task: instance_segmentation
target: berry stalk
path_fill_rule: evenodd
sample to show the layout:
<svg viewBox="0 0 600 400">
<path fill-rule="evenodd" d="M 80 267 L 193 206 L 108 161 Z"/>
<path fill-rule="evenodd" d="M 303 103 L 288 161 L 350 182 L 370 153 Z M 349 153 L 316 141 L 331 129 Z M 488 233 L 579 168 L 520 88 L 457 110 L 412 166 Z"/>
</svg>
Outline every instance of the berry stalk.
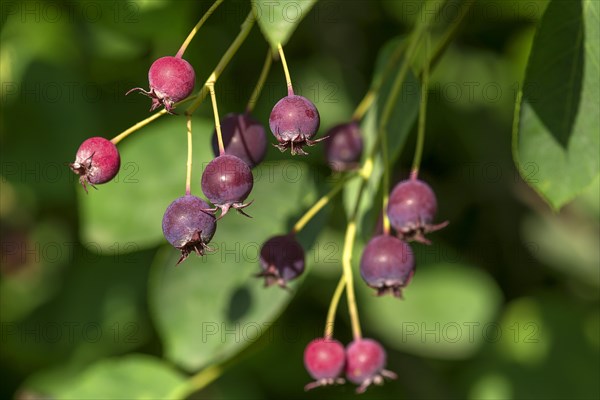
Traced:
<svg viewBox="0 0 600 400">
<path fill-rule="evenodd" d="M 203 87 L 196 96 L 195 100 L 185 111 L 186 114 L 193 114 L 195 111 L 206 97 L 208 86 L 210 82 L 216 83 L 220 76 L 249 34 L 255 22 L 255 18 L 252 11 L 250 11 L 245 20 L 241 25 L 241 29 L 237 36 L 226 51 L 209 77 Z"/>
<path fill-rule="evenodd" d="M 425 133 L 426 114 L 429 79 L 429 52 L 430 40 L 428 35 L 426 38 L 426 61 L 423 68 L 421 87 L 421 94 L 417 138 L 414 156 L 410 174 L 410 179 L 417 180 L 422 155 Z"/>
<path fill-rule="evenodd" d="M 208 87 L 210 94 L 212 105 L 215 122 L 215 128 L 217 135 L 219 151 L 220 156 L 225 154 L 224 146 L 220 124 L 220 120 L 218 110 L 216 98 L 216 94 L 214 88 L 214 86 L 216 79 L 213 72 L 206 85 Z"/>
<path fill-rule="evenodd" d="M 349 312 L 354 340 L 360 339 L 362 335 L 359 318 L 354 288 L 352 268 L 351 264 L 352 260 L 352 252 L 357 229 L 355 216 L 348 224 L 345 237 L 343 254 L 342 255 L 342 263 L 344 278 L 347 288 L 346 292 Z M 357 207 L 360 202 L 357 200 Z"/>
<path fill-rule="evenodd" d="M 285 56 L 282 45 L 279 42 L 278 46 L 278 50 L 282 64 L 284 71 L 286 79 L 288 91 L 288 96 L 293 96 L 294 94 L 292 83 L 290 75 Z"/>
<path fill-rule="evenodd" d="M 327 205 L 330 201 L 343 187 L 349 180 L 357 176 L 356 174 L 351 174 L 345 176 L 326 194 L 319 199 L 301 218 L 297 221 L 292 230 L 292 233 L 296 234 L 302 230 L 305 226 L 321 209 Z"/>
<path fill-rule="evenodd" d="M 344 289 L 346 285 L 345 275 L 342 275 L 335 290 L 331 300 L 327 315 L 324 334 L 324 339 L 330 339 L 333 337 L 335 321 L 335 317 L 340 299 Z"/>
<path fill-rule="evenodd" d="M 216 0 L 214 4 L 208 9 L 191 31 L 178 51 L 175 57 L 182 58 L 183 55 L 188 46 L 200 28 L 219 6 L 224 0 Z"/>
<path fill-rule="evenodd" d="M 191 115 L 187 115 L 187 140 L 188 144 L 187 159 L 186 182 L 186 194 L 189 195 L 191 194 L 191 182 L 192 160 L 192 126 Z"/>
<path fill-rule="evenodd" d="M 265 82 L 270 70 L 272 63 L 273 56 L 270 48 L 269 48 L 258 80 L 247 105 L 245 112 L 250 113 L 252 112 L 261 93 Z"/>
</svg>

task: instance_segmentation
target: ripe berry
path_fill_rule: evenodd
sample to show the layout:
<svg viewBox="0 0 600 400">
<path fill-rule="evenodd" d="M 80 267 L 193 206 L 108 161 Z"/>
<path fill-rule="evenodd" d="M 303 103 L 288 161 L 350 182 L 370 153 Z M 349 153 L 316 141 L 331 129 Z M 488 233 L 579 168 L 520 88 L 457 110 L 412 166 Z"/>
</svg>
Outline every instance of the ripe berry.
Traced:
<svg viewBox="0 0 600 400">
<path fill-rule="evenodd" d="M 327 160 L 331 168 L 335 171 L 347 171 L 357 168 L 363 151 L 363 143 L 359 125 L 355 122 L 350 122 L 337 125 L 332 128 L 328 131 L 328 139 L 325 143 L 325 149 Z"/>
<path fill-rule="evenodd" d="M 163 217 L 162 224 L 163 233 L 169 243 L 181 251 L 181 256 L 177 264 L 181 263 L 191 252 L 195 252 L 199 255 L 203 255 L 208 246 L 207 246 L 214 234 L 216 229 L 215 217 L 211 214 L 205 211 L 209 206 L 205 201 L 195 196 L 189 195 L 185 195 L 174 200 L 168 207 Z"/>
<path fill-rule="evenodd" d="M 304 354 L 304 365 L 308 372 L 316 381 L 310 383 L 305 386 L 305 390 L 309 390 L 321 386 L 330 385 L 335 383 L 344 384 L 344 379 L 339 377 L 344 368 L 345 362 L 345 351 L 343 346 L 339 341 L 325 338 L 317 338 L 310 342 L 305 349 Z"/>
<path fill-rule="evenodd" d="M 277 283 L 280 287 L 286 288 L 287 282 L 294 279 L 303 273 L 305 264 L 304 257 L 304 251 L 301 245 L 292 234 L 287 235 L 275 236 L 266 241 L 263 245 L 260 252 L 260 265 L 263 271 L 256 276 L 265 277 L 265 286 L 270 286 Z"/>
<path fill-rule="evenodd" d="M 355 340 L 348 345 L 346 349 L 346 375 L 347 379 L 360 386 L 356 389 L 356 393 L 363 393 L 372 382 L 380 386 L 383 382 L 383 376 L 392 379 L 396 379 L 397 375 L 390 371 L 384 369 L 386 362 L 386 353 L 382 346 L 376 341 L 372 339 L 361 339 Z"/>
<path fill-rule="evenodd" d="M 225 116 L 221 121 L 222 138 L 224 143 L 225 153 L 231 155 L 238 157 L 244 161 L 252 168 L 257 165 L 264 159 L 266 152 L 266 139 L 265 130 L 262 124 L 257 121 L 249 114 L 236 114 L 232 113 Z M 218 141 L 215 129 L 212 139 L 212 145 L 215 156 L 219 155 Z"/>
<path fill-rule="evenodd" d="M 273 107 L 269 120 L 270 129 L 278 142 L 276 146 L 279 150 L 283 152 L 290 147 L 292 155 L 299 154 L 304 155 L 308 154 L 302 148 L 303 145 L 312 146 L 325 138 L 314 140 L 310 139 L 315 136 L 320 124 L 320 118 L 318 110 L 313 103 L 304 97 L 296 95 L 290 95 L 283 98 Z"/>
<path fill-rule="evenodd" d="M 195 83 L 195 73 L 193 67 L 185 60 L 178 57 L 167 56 L 158 59 L 151 65 L 148 75 L 150 90 L 146 91 L 139 87 L 129 90 L 126 95 L 134 91 L 139 91 L 152 99 L 151 112 L 163 104 L 168 113 L 173 114 L 173 104 L 184 99 L 192 93 Z"/>
<path fill-rule="evenodd" d="M 101 137 L 93 137 L 84 141 L 80 146 L 76 154 L 76 160 L 68 165 L 74 173 L 80 176 L 79 180 L 86 192 L 88 183 L 95 188 L 94 185 L 108 182 L 115 177 L 119 170 L 120 166 L 120 156 L 116 147 L 111 141 Z"/>
<path fill-rule="evenodd" d="M 447 225 L 448 221 L 438 224 L 432 224 L 434 218 L 437 211 L 437 204 L 436 197 L 432 189 L 423 181 L 416 179 L 408 179 L 400 182 L 395 186 L 390 195 L 387 211 L 391 226 L 395 229 L 401 239 L 406 240 L 415 240 L 422 243 L 430 244 L 430 241 L 425 238 L 424 234 L 441 229 Z"/>
<path fill-rule="evenodd" d="M 249 166 L 242 160 L 236 156 L 224 154 L 214 159 L 208 164 L 203 173 L 201 182 L 202 190 L 206 196 L 216 207 L 210 211 L 214 211 L 220 208 L 222 218 L 228 211 L 232 207 L 244 215 L 249 216 L 241 210 L 251 204 L 242 202 L 247 198 L 253 187 L 253 177 Z"/>
<path fill-rule="evenodd" d="M 414 273 L 414 257 L 411 249 L 408 244 L 395 237 L 387 235 L 381 235 L 375 237 L 369 241 L 362 254 L 360 265 L 360 272 L 363 279 L 369 286 L 377 290 L 377 295 L 382 295 L 390 291 L 397 297 L 402 297 L 401 289 L 409 283 Z"/>
</svg>

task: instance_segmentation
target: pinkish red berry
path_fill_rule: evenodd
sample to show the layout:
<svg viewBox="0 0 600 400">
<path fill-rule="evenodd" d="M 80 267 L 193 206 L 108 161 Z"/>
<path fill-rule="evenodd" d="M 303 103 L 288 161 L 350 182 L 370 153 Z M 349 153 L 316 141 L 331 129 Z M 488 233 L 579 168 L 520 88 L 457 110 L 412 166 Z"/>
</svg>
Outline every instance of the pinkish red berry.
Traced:
<svg viewBox="0 0 600 400">
<path fill-rule="evenodd" d="M 265 158 L 267 147 L 267 143 L 264 126 L 247 113 L 241 114 L 232 113 L 225 116 L 221 121 L 222 138 L 224 143 L 225 154 L 232 155 L 238 157 L 244 161 L 252 168 L 259 164 Z M 212 146 L 215 157 L 219 155 L 218 140 L 215 129 L 212 139 Z"/>
<path fill-rule="evenodd" d="M 76 158 L 74 162 L 69 164 L 69 166 L 73 172 L 80 176 L 79 181 L 87 192 L 87 186 L 88 182 L 93 188 L 97 184 L 102 184 L 108 182 L 116 176 L 120 167 L 120 156 L 116 147 L 111 141 L 101 137 L 93 137 L 84 141 L 80 146 L 76 154 Z"/>
<path fill-rule="evenodd" d="M 195 72 L 192 66 L 185 60 L 178 57 L 167 56 L 158 59 L 151 65 L 148 75 L 150 90 L 148 91 L 138 87 L 130 90 L 125 94 L 128 94 L 134 91 L 138 91 L 152 99 L 151 112 L 163 104 L 168 113 L 173 114 L 173 107 L 174 103 L 181 101 L 191 94 L 194 88 L 195 82 Z"/>
<path fill-rule="evenodd" d="M 343 345 L 338 341 L 333 339 L 317 338 L 310 342 L 305 349 L 304 354 L 304 363 L 305 367 L 309 373 L 316 381 L 306 385 L 304 390 L 309 390 L 321 386 L 330 385 L 336 383 L 344 383 L 344 379 L 339 377 L 343 370 L 345 363 L 345 351 Z"/>
<path fill-rule="evenodd" d="M 382 346 L 376 341 L 372 339 L 361 339 L 353 340 L 346 348 L 346 376 L 348 380 L 360 386 L 356 390 L 357 393 L 363 393 L 369 385 L 373 384 L 382 385 L 384 376 L 390 379 L 396 379 L 397 375 L 390 371 L 384 369 L 386 362 L 386 353 Z"/>
</svg>

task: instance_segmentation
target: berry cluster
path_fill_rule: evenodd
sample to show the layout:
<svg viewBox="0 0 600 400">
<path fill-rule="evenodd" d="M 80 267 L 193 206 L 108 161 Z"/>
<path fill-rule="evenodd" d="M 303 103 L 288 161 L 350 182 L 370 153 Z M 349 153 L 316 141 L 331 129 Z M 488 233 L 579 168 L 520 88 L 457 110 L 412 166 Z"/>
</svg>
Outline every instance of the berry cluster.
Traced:
<svg viewBox="0 0 600 400">
<path fill-rule="evenodd" d="M 384 377 L 391 379 L 396 379 L 396 374 L 391 371 L 384 369 L 386 364 L 386 353 L 383 347 L 375 340 L 366 338 L 357 339 L 352 342 L 344 349 L 343 345 L 337 340 L 325 338 L 317 338 L 310 342 L 305 349 L 304 356 L 304 363 L 308 372 L 316 381 L 310 383 L 305 386 L 305 391 L 321 386 L 336 384 L 342 384 L 346 381 L 340 376 L 344 372 L 347 379 L 358 386 L 356 393 L 363 393 L 370 384 L 382 385 Z"/>
<path fill-rule="evenodd" d="M 172 201 L 163 215 L 162 228 L 165 239 L 181 253 L 178 265 L 192 253 L 202 256 L 211 249 L 209 244 L 216 232 L 218 221 L 232 209 L 247 217 L 246 209 L 253 203 L 248 200 L 254 185 L 252 170 L 265 159 L 267 144 L 264 126 L 251 115 L 253 103 L 249 103 L 244 113 L 231 113 L 221 119 L 218 114 L 215 88 L 218 72 L 216 68 L 204 86 L 210 92 L 215 120 L 215 129 L 211 139 L 214 156 L 202 173 L 200 187 L 208 202 L 191 194 L 192 144 L 191 116 L 202 100 L 201 93 L 191 97 L 195 84 L 194 68 L 181 57 L 202 20 L 175 55 L 160 58 L 151 65 L 148 75 L 149 91 L 136 87 L 125 94 L 138 91 L 152 99 L 151 111 L 164 106 L 160 114 L 175 114 L 174 109 L 182 102 L 195 99 L 187 111 L 188 157 L 185 194 Z M 303 356 L 306 368 L 315 381 L 306 385 L 306 390 L 320 386 L 344 382 L 342 372 L 350 382 L 358 385 L 357 392 L 362 393 L 372 384 L 382 384 L 384 377 L 394 379 L 397 375 L 385 369 L 387 352 L 376 340 L 362 338 L 353 286 L 351 258 L 356 230 L 356 215 L 349 218 L 342 262 L 343 275 L 332 299 L 324 336 L 309 343 Z M 388 203 L 384 198 L 384 232 L 370 240 L 364 249 L 360 262 L 360 274 L 364 281 L 380 295 L 387 293 L 402 298 L 402 290 L 413 277 L 415 266 L 413 253 L 408 241 L 430 244 L 424 235 L 447 226 L 447 222 L 437 224 L 433 222 L 437 209 L 436 195 L 425 182 L 417 179 L 418 162 L 414 162 L 411 178 L 398 183 L 391 192 Z M 344 180 L 361 176 L 365 185 L 371 175 L 365 167 L 358 173 L 363 155 L 363 140 L 359 122 L 368 107 L 359 106 L 351 121 L 333 126 L 325 137 L 315 139 L 320 123 L 319 111 L 311 101 L 294 93 L 283 50 L 280 44 L 278 50 L 286 77 L 288 94 L 275 104 L 269 116 L 269 127 L 276 140 L 275 147 L 284 153 L 288 148 L 292 155 L 307 155 L 305 148 L 324 140 L 326 159 L 333 171 L 344 174 Z M 258 277 L 263 277 L 265 287 L 276 285 L 287 290 L 287 284 L 305 271 L 305 253 L 295 236 L 343 186 L 343 180 L 320 200 L 297 222 L 289 233 L 271 237 L 261 246 Z M 84 189 L 110 181 L 117 175 L 120 165 L 120 156 L 116 146 L 124 137 L 145 124 L 138 124 L 110 140 L 93 136 L 82 143 L 70 168 L 77 174 Z M 332 336 L 337 304 L 344 289 L 348 296 L 348 306 L 352 324 L 353 341 L 345 348 Z M 258 95 L 268 71 L 272 56 L 270 52 L 253 97 Z M 375 153 L 371 153 L 361 165 L 372 166 Z M 385 155 L 386 145 L 373 149 Z M 357 199 L 357 211 L 361 201 L 362 189 Z M 390 165 L 384 165 L 384 171 L 389 172 Z"/>
</svg>

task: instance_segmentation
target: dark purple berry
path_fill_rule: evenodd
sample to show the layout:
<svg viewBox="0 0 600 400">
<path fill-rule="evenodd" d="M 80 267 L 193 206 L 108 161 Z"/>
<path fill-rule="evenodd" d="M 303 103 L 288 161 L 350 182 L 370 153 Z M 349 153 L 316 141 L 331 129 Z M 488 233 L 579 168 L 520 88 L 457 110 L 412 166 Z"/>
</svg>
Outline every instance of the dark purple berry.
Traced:
<svg viewBox="0 0 600 400">
<path fill-rule="evenodd" d="M 414 257 L 410 246 L 401 240 L 393 236 L 385 235 L 381 235 L 375 237 L 369 241 L 363 252 L 360 263 L 360 272 L 363 279 L 369 286 L 377 290 L 377 294 L 381 295 L 391 291 L 397 297 L 402 297 L 401 289 L 409 283 L 414 273 Z"/>
<path fill-rule="evenodd" d="M 363 141 L 358 123 L 353 122 L 336 125 L 330 129 L 327 135 L 328 139 L 325 142 L 325 149 L 327 160 L 331 168 L 335 171 L 346 171 L 355 169 L 359 166 L 359 162 L 361 158 L 363 149 Z"/>
<path fill-rule="evenodd" d="M 396 379 L 397 375 L 390 371 L 384 369 L 386 362 L 386 353 L 382 346 L 376 341 L 372 339 L 361 339 L 353 340 L 346 348 L 346 376 L 348 380 L 360 386 L 356 390 L 357 393 L 363 393 L 372 382 L 380 386 L 383 382 L 383 376 L 392 379 Z"/>
<path fill-rule="evenodd" d="M 139 91 L 152 99 L 151 112 L 163 104 L 168 113 L 173 114 L 173 104 L 184 99 L 192 93 L 195 83 L 195 73 L 193 67 L 185 60 L 178 57 L 167 56 L 158 59 L 151 65 L 148 75 L 150 90 L 148 91 L 138 87 L 130 90 L 125 94 L 128 94 L 134 91 Z"/>
<path fill-rule="evenodd" d="M 74 162 L 69 164 L 69 166 L 73 172 L 80 176 L 79 181 L 87 192 L 87 186 L 88 182 L 95 189 L 95 185 L 105 183 L 114 178 L 118 172 L 120 167 L 120 156 L 116 147 L 111 141 L 101 137 L 93 137 L 84 141 L 80 146 L 76 154 L 76 158 Z"/>
<path fill-rule="evenodd" d="M 433 220 L 437 211 L 437 202 L 436 197 L 432 189 L 423 181 L 416 179 L 409 179 L 400 182 L 394 187 L 390 195 L 387 211 L 391 226 L 395 229 L 401 239 L 409 241 L 412 240 L 427 244 L 431 243 L 423 236 L 427 233 L 435 231 L 445 227 L 448 223 L 447 221 L 439 224 L 433 224 Z"/>
<path fill-rule="evenodd" d="M 227 213 L 231 207 L 244 215 L 249 216 L 241 210 L 250 205 L 250 203 L 244 204 L 243 202 L 251 192 L 253 185 L 253 176 L 249 166 L 242 160 L 235 156 L 226 154 L 215 158 L 208 164 L 203 173 L 201 182 L 202 190 L 208 199 L 216 206 L 212 211 L 216 211 L 219 207 L 221 210 L 221 217 Z"/>
<path fill-rule="evenodd" d="M 304 365 L 308 372 L 316 381 L 310 383 L 305 386 L 305 390 L 309 390 L 321 386 L 330 385 L 336 383 L 344 383 L 344 379 L 339 377 L 343 371 L 345 363 L 345 350 L 342 344 L 338 340 L 323 338 L 317 338 L 310 342 L 305 349 L 304 354 Z"/>
<path fill-rule="evenodd" d="M 189 195 L 185 195 L 174 200 L 168 207 L 163 217 L 162 224 L 163 233 L 169 243 L 181 251 L 181 256 L 177 264 L 181 263 L 191 252 L 195 252 L 199 255 L 203 255 L 216 230 L 216 224 L 215 217 L 211 214 L 205 211 L 209 206 L 205 201 L 195 196 Z"/>
<path fill-rule="evenodd" d="M 221 121 L 222 138 L 224 143 L 225 154 L 233 155 L 243 160 L 252 168 L 257 165 L 264 159 L 266 152 L 266 138 L 264 126 L 248 114 L 236 114 L 232 113 L 225 116 Z M 212 139 L 212 145 L 215 156 L 219 156 L 218 139 L 215 129 Z"/>
<path fill-rule="evenodd" d="M 263 271 L 257 275 L 265 278 L 265 286 L 269 286 L 276 284 L 286 289 L 286 284 L 303 273 L 305 264 L 304 257 L 304 251 L 301 245 L 292 234 L 288 235 L 274 236 L 266 241 L 263 245 L 260 252 L 260 265 Z"/>
<path fill-rule="evenodd" d="M 290 147 L 292 155 L 299 154 L 304 155 L 308 154 L 303 149 L 303 145 L 312 146 L 325 138 L 315 140 L 311 140 L 318 131 L 320 123 L 320 118 L 318 110 L 313 103 L 304 97 L 296 95 L 292 95 L 282 98 L 273 108 L 269 120 L 270 129 L 278 141 L 277 148 L 283 152 Z"/>
</svg>

